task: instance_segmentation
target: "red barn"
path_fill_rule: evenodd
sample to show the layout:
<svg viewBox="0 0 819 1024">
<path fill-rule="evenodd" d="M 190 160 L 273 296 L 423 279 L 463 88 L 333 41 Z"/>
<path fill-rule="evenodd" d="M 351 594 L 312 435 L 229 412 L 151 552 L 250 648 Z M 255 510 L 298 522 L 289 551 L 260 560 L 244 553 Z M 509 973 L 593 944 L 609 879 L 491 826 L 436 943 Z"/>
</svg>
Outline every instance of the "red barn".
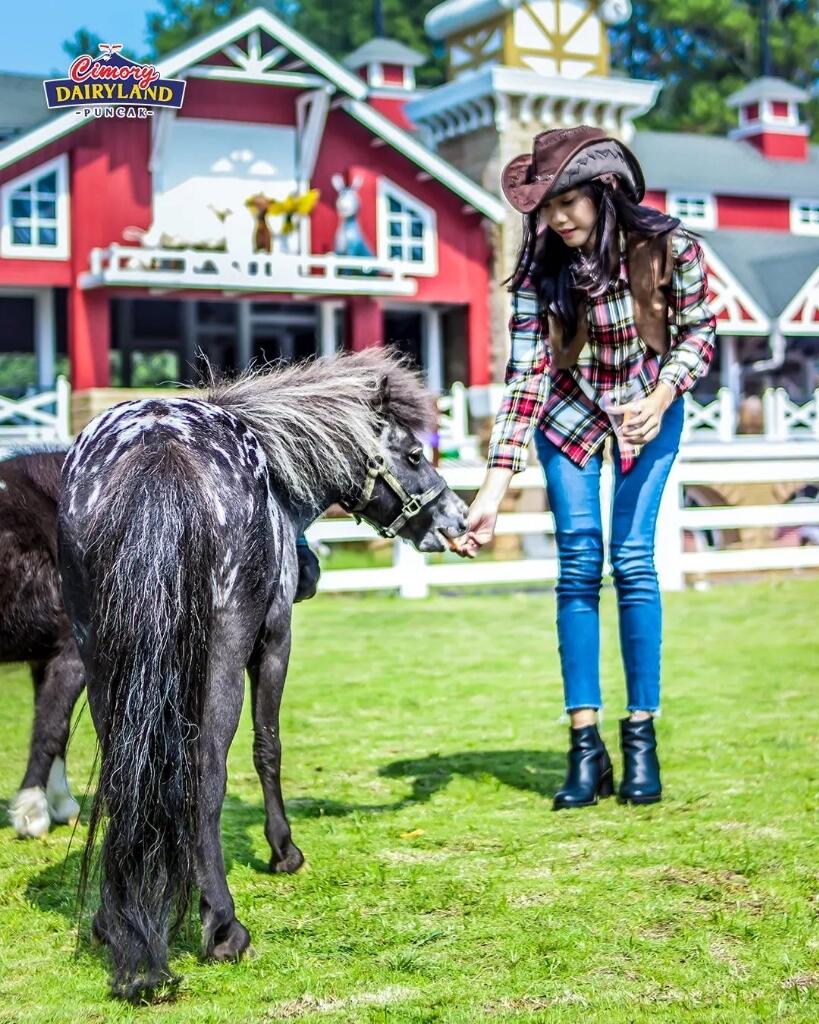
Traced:
<svg viewBox="0 0 819 1024">
<path fill-rule="evenodd" d="M 5 325 L 0 348 L 35 352 L 39 385 L 51 384 L 58 358 L 67 353 L 74 391 L 132 382 L 137 361 L 143 369 L 162 352 L 161 365 L 183 380 L 193 378 L 199 349 L 222 368 L 242 367 L 253 359 L 291 358 L 393 342 L 422 364 L 432 389 L 441 390 L 457 378 L 479 386 L 490 380 L 488 298 L 490 287 L 491 227 L 505 216 L 502 203 L 412 136 L 402 107 L 414 94 L 416 54 L 394 43 L 385 55 L 370 43 L 342 66 L 264 9 L 255 9 L 180 50 L 157 65 L 162 77 L 186 80 L 183 107 L 133 119 L 101 115 L 101 109 L 56 114 L 20 133 L 26 122 L 44 119 L 46 110 L 29 110 L 38 80 L 0 79 L 22 123 L 2 126 L 8 138 L 0 146 L 0 317 Z M 259 216 L 271 251 L 259 251 Z M 248 199 L 261 196 L 262 213 L 249 208 Z M 306 212 L 314 189 L 320 194 L 312 211 Z"/>
</svg>

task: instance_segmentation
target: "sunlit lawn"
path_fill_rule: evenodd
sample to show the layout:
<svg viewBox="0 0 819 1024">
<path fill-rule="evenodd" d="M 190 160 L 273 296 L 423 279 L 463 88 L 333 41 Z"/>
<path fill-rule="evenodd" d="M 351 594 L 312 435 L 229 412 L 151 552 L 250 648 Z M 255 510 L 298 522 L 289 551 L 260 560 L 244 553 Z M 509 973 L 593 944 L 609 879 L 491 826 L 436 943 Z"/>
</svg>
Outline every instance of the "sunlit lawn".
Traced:
<svg viewBox="0 0 819 1024">
<path fill-rule="evenodd" d="M 250 722 L 245 716 L 233 747 L 224 822 L 224 850 L 239 916 L 252 933 L 256 956 L 238 965 L 201 964 L 195 932 L 180 937 L 172 965 L 184 978 L 176 1000 L 137 1010 L 108 997 L 105 958 L 82 937 L 77 953 L 73 897 L 82 827 L 69 851 L 69 829 L 56 827 L 45 842 L 17 841 L 9 828 L 0 829 L 0 1024 L 150 1020 L 247 1024 L 285 1020 L 336 1022 L 728 1022 L 819 1021 L 817 798 L 819 735 L 819 581 L 797 580 L 666 597 L 665 695 L 660 737 L 667 798 L 657 807 L 625 808 L 610 800 L 588 811 L 554 814 L 549 799 L 562 776 L 565 742 L 553 625 L 554 597 L 547 593 L 441 597 L 413 603 L 385 597 L 316 599 L 296 609 L 294 652 L 284 709 L 285 787 L 295 838 L 308 857 L 308 870 L 290 878 L 268 875 L 260 792 L 252 767 Z M 29 683 L 23 667 L 0 669 L 0 796 L 7 802 L 21 777 L 31 718 Z M 617 719 L 623 704 L 613 594 L 604 594 L 605 738 L 616 749 Z M 87 711 L 75 735 L 69 761 L 75 790 L 82 789 L 92 767 L 93 741 Z"/>
</svg>

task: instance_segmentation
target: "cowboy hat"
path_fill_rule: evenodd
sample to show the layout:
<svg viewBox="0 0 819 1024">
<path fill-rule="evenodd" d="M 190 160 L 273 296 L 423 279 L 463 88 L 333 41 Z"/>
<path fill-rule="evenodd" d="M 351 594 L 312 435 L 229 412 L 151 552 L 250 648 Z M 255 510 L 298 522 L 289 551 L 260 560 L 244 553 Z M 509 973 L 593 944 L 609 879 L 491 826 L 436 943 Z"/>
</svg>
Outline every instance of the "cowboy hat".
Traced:
<svg viewBox="0 0 819 1024">
<path fill-rule="evenodd" d="M 503 170 L 501 181 L 503 193 L 514 208 L 524 214 L 530 213 L 549 197 L 576 187 L 580 184 L 598 177 L 615 174 L 634 202 L 640 202 L 645 194 L 645 180 L 637 158 L 626 146 L 600 129 L 585 124 L 567 129 L 552 129 L 534 137 L 532 153 L 521 154 L 509 162 Z"/>
</svg>

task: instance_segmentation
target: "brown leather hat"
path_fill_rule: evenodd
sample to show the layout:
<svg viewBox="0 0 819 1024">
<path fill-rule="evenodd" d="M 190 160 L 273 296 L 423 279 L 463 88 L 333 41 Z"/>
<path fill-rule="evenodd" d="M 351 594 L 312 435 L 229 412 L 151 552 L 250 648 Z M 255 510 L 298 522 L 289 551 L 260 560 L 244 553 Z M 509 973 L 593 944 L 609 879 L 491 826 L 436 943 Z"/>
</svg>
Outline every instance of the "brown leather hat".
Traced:
<svg viewBox="0 0 819 1024">
<path fill-rule="evenodd" d="M 521 213 L 526 214 L 538 207 L 544 200 L 602 175 L 615 174 L 635 202 L 641 202 L 645 194 L 645 183 L 642 171 L 634 154 L 623 144 L 600 129 L 585 124 L 567 129 L 554 129 L 541 133 L 534 138 L 532 153 L 521 154 L 506 165 L 501 178 L 502 190 L 510 204 Z"/>
</svg>

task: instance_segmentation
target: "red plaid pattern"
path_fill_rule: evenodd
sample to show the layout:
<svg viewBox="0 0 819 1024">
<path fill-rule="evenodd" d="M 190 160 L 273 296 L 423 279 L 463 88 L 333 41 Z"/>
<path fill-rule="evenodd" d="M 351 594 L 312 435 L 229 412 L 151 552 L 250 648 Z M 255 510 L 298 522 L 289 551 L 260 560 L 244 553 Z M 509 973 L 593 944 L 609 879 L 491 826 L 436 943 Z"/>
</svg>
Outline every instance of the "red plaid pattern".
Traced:
<svg viewBox="0 0 819 1024">
<path fill-rule="evenodd" d="M 584 466 L 612 431 L 607 416 L 596 405 L 600 394 L 633 379 L 638 381 L 644 396 L 651 394 L 659 380 L 669 383 L 680 396 L 705 374 L 713 356 L 716 320 L 707 303 L 707 280 L 703 252 L 697 241 L 680 228 L 672 238 L 674 263 L 669 291 L 670 349 L 662 358 L 647 347 L 637 335 L 629 283 L 625 233 L 620 233 L 620 274 L 602 295 L 587 302 L 589 343 L 580 355 L 576 366 L 568 370 L 552 369 L 551 352 L 534 290 L 525 286 L 513 294 L 510 326 L 511 351 L 506 373 L 506 387 L 489 442 L 488 466 L 508 468 L 517 473 L 525 468 L 527 449 L 535 425 L 576 464 Z M 634 459 L 620 458 L 624 473 L 632 467 Z"/>
</svg>

